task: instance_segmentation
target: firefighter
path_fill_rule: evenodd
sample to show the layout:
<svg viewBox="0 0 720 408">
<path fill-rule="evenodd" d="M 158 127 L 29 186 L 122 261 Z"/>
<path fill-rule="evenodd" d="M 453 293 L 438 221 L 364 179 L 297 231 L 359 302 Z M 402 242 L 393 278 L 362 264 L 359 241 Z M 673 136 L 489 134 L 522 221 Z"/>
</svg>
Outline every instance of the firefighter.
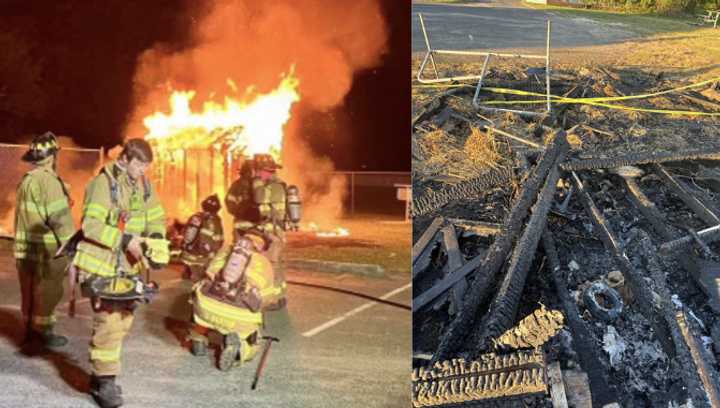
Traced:
<svg viewBox="0 0 720 408">
<path fill-rule="evenodd" d="M 101 407 L 120 407 L 123 402 L 120 389 L 115 383 L 116 376 L 120 374 L 121 368 L 120 358 L 123 340 L 132 326 L 134 308 L 153 291 L 153 286 L 143 282 L 138 273 L 143 265 L 159 268 L 169 260 L 168 242 L 164 240 L 165 232 L 165 212 L 155 192 L 144 174 L 153 159 L 153 153 L 149 144 L 141 139 L 131 139 L 126 142 L 118 159 L 104 166 L 98 175 L 91 180 L 86 189 L 83 211 L 82 230 L 82 240 L 78 243 L 72 265 L 77 269 L 83 295 L 90 298 L 94 313 L 92 325 L 93 329 L 89 352 L 92 368 L 90 393 Z"/>
<path fill-rule="evenodd" d="M 186 275 L 194 282 L 201 279 L 208 264 L 222 246 L 224 241 L 222 221 L 218 215 L 221 206 L 218 196 L 215 194 L 208 197 L 201 203 L 202 211 L 195 214 L 189 219 L 184 231 L 183 244 L 182 242 L 183 251 L 181 255 L 181 260 L 186 267 Z"/>
<path fill-rule="evenodd" d="M 47 347 L 62 347 L 69 341 L 66 337 L 54 333 L 53 328 L 55 321 L 54 310 L 63 297 L 63 280 L 67 263 L 65 258 L 54 259 L 55 253 L 72 235 L 74 227 L 70 209 L 70 198 L 65 184 L 56 173 L 56 164 L 59 147 L 54 133 L 48 132 L 33 138 L 29 149 L 22 157 L 22 161 L 31 162 L 34 168 L 25 174 L 17 189 L 16 199 L 14 252 L 21 290 L 21 309 L 26 329 L 26 341 L 39 340 Z"/>
<path fill-rule="evenodd" d="M 262 253 L 270 243 L 268 237 L 256 230 L 249 230 L 232 245 L 222 249 L 210 263 L 206 271 L 206 278 L 195 285 L 191 302 L 193 306 L 193 325 L 190 331 L 191 353 L 197 356 L 207 355 L 208 340 L 207 335 L 211 329 L 223 335 L 224 340 L 217 366 L 224 371 L 250 360 L 256 355 L 259 348 L 260 330 L 263 324 L 263 316 L 261 311 L 273 295 L 273 269 L 271 263 Z"/>
<path fill-rule="evenodd" d="M 225 200 L 228 211 L 234 216 L 234 232 L 236 237 L 241 236 L 251 229 L 257 229 L 264 232 L 272 240 L 266 254 L 273 266 L 275 279 L 274 285 L 277 291 L 269 305 L 267 310 L 276 310 L 286 306 L 286 284 L 284 271 L 282 263 L 282 254 L 286 239 L 285 231 L 291 227 L 296 228 L 299 221 L 299 212 L 288 212 L 288 191 L 297 192 L 297 187 L 293 186 L 287 187 L 277 174 L 277 170 L 281 168 L 269 154 L 256 154 L 253 159 L 245 162 L 241 170 L 241 175 L 231 186 Z M 292 203 L 299 205 L 299 199 Z"/>
</svg>

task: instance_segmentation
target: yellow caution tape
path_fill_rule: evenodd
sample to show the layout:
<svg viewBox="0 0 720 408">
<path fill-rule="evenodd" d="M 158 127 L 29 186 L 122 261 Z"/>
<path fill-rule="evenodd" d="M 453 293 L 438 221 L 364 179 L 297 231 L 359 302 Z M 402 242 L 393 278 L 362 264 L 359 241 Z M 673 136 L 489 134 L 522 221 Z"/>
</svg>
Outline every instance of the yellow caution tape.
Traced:
<svg viewBox="0 0 720 408">
<path fill-rule="evenodd" d="M 720 116 L 720 112 L 711 112 L 641 108 L 633 107 L 622 105 L 602 103 L 626 100 L 641 99 L 649 98 L 680 91 L 700 87 L 720 80 L 720 77 L 715 77 L 707 80 L 679 87 L 647 94 L 633 95 L 614 97 L 576 98 L 566 97 L 554 95 L 549 95 L 551 103 L 562 104 L 583 104 L 608 108 L 633 111 L 665 114 L 669 114 L 689 116 Z M 548 95 L 534 92 L 504 88 L 488 87 L 483 87 L 482 90 L 494 93 L 527 96 L 534 96 L 546 98 L 541 100 L 484 101 L 483 105 L 502 105 L 525 104 L 546 104 Z M 422 87 L 460 87 L 464 86 L 471 87 L 475 87 L 467 84 L 455 84 L 451 85 L 428 85 Z"/>
</svg>

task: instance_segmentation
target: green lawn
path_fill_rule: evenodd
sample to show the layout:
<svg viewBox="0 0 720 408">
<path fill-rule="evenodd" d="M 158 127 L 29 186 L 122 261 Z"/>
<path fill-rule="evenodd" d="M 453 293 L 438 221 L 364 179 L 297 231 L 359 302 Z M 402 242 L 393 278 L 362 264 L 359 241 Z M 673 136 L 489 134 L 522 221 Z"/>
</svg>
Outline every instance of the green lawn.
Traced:
<svg viewBox="0 0 720 408">
<path fill-rule="evenodd" d="M 536 4 L 524 3 L 527 7 L 544 10 L 559 14 L 566 17 L 587 18 L 608 24 L 623 24 L 627 30 L 632 31 L 640 35 L 652 35 L 660 33 L 669 32 L 689 31 L 698 27 L 692 23 L 699 21 L 692 17 L 668 17 L 650 13 L 620 12 L 602 10 L 540 5 Z"/>
<path fill-rule="evenodd" d="M 383 266 L 387 274 L 400 274 L 409 275 L 411 260 L 411 224 L 399 222 L 398 218 L 368 215 L 362 215 L 340 221 L 338 225 L 349 230 L 351 236 L 332 238 L 317 238 L 308 233 L 289 233 L 285 257 L 288 259 L 293 258 L 369 264 L 377 264 Z"/>
</svg>

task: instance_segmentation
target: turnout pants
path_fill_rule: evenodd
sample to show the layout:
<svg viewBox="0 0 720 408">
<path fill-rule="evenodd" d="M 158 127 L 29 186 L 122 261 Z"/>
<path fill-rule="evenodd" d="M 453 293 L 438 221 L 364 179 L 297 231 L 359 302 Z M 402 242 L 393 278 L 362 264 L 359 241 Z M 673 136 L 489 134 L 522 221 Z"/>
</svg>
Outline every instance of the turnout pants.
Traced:
<svg viewBox="0 0 720 408">
<path fill-rule="evenodd" d="M 34 330 L 41 332 L 52 330 L 56 319 L 53 312 L 62 299 L 64 291 L 63 282 L 65 275 L 65 269 L 67 265 L 67 260 L 63 258 L 40 261 L 34 261 L 20 258 L 16 263 L 21 289 L 21 310 L 24 323 Z"/>
<path fill-rule="evenodd" d="M 115 303 L 108 305 L 109 302 L 103 302 L 103 305 L 94 313 L 92 325 L 93 330 L 90 346 L 90 358 L 92 365 L 92 373 L 97 376 L 116 376 L 120 374 L 121 370 L 121 353 L 123 340 L 130 330 L 134 319 L 134 316 L 130 305 L 125 305 L 121 303 Z"/>
<path fill-rule="evenodd" d="M 284 251 L 286 240 L 283 232 L 278 234 L 271 234 L 272 242 L 265 254 L 272 265 L 274 274 L 274 287 L 278 288 L 280 292 L 277 299 L 281 299 L 286 296 L 287 288 L 286 278 L 284 266 Z"/>
</svg>

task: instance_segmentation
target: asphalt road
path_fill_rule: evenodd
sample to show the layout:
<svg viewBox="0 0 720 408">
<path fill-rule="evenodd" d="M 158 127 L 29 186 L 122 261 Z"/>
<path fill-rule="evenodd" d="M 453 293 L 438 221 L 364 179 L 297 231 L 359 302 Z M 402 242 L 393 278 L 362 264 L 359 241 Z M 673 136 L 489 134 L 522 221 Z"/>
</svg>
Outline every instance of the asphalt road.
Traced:
<svg viewBox="0 0 720 408">
<path fill-rule="evenodd" d="M 137 310 L 135 323 L 123 349 L 123 372 L 117 381 L 122 387 L 126 407 L 321 407 L 401 407 L 410 405 L 409 393 L 411 313 L 406 310 L 334 292 L 293 285 L 289 287 L 289 305 L 287 311 L 271 312 L 267 319 L 266 333 L 281 338 L 280 342 L 273 345 L 265 372 L 256 391 L 251 391 L 250 387 L 258 359 L 245 366 L 224 373 L 215 368 L 212 357 L 194 357 L 181 344 L 190 310 L 186 301 L 190 284 L 179 279 L 179 272 L 168 268 L 156 276 L 161 286 L 161 294 L 155 302 Z M 70 344 L 59 352 L 31 355 L 23 352 L 19 345 L 21 334 L 19 306 L 19 291 L 13 259 L 9 253 L 0 253 L 0 395 L 0 407 L 65 407 L 79 408 L 96 406 L 87 392 L 90 367 L 87 348 L 90 337 L 91 311 L 86 301 L 78 304 L 78 315 L 74 320 L 66 317 L 67 303 L 61 304 L 57 331 L 70 336 Z M 302 271 L 289 271 L 289 279 L 350 289 L 405 304 L 411 302 L 408 281 L 399 279 L 377 279 Z"/>
<path fill-rule="evenodd" d="M 422 13 L 426 28 L 429 34 L 431 46 L 435 49 L 464 50 L 545 49 L 547 28 L 546 21 L 552 19 L 551 48 L 574 47 L 607 44 L 624 41 L 635 36 L 623 27 L 601 23 L 585 18 L 572 18 L 559 15 L 555 13 L 524 7 L 518 0 L 488 0 L 480 3 L 464 4 L 451 4 L 412 2 L 412 52 L 424 52 L 426 48 L 417 13 Z"/>
</svg>

